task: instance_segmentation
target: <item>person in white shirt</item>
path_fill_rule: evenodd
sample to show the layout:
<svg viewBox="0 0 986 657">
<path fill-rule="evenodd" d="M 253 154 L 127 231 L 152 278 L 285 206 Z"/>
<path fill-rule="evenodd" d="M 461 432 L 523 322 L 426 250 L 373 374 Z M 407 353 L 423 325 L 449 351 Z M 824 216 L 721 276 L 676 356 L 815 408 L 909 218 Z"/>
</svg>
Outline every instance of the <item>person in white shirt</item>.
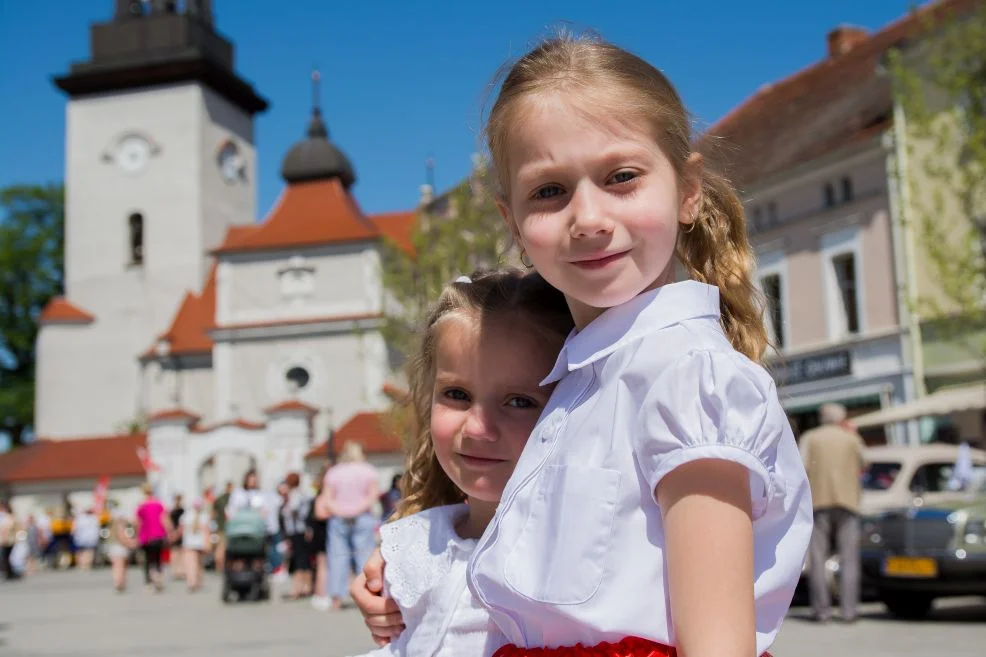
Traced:
<svg viewBox="0 0 986 657">
<path fill-rule="evenodd" d="M 196 592 L 201 588 L 203 561 L 204 556 L 211 548 L 212 525 L 211 510 L 205 507 L 202 500 L 195 500 L 191 509 L 183 513 L 181 521 L 183 526 L 181 536 L 184 565 L 183 571 L 189 592 Z"/>
<path fill-rule="evenodd" d="M 506 638 L 496 657 L 606 654 L 692 657 L 753 656 L 765 653 L 778 632 L 798 581 L 812 529 L 811 494 L 795 440 L 771 378 L 760 364 L 769 342 L 752 276 L 753 261 L 740 200 L 725 179 L 704 169 L 702 156 L 692 151 L 689 117 L 672 85 L 656 68 L 632 54 L 596 38 L 562 36 L 545 41 L 524 56 L 506 74 L 486 130 L 501 211 L 526 262 L 565 295 L 576 325 L 545 384 L 558 383 L 504 492 L 499 511 L 477 546 L 469 564 L 470 585 Z M 356 594 L 372 628 L 379 607 L 366 603 L 356 583 Z M 693 280 L 673 283 L 678 269 Z"/>
<path fill-rule="evenodd" d="M 369 654 L 375 657 L 455 657 L 484 654 L 499 647 L 500 634 L 493 632 L 488 612 L 473 598 L 466 581 L 467 562 L 477 540 L 493 516 L 502 491 L 551 391 L 538 383 L 549 370 L 572 323 L 562 297 L 535 275 L 505 271 L 461 278 L 447 286 L 427 320 L 417 355 L 409 362 L 410 404 L 414 413 L 414 440 L 408 447 L 408 463 L 402 481 L 402 498 L 392 521 L 381 526 L 382 552 L 387 563 L 386 582 L 389 595 L 398 603 L 407 628 L 400 638 Z"/>
<path fill-rule="evenodd" d="M 77 564 L 81 570 L 91 570 L 94 560 L 94 556 L 100 540 L 100 519 L 96 514 L 94 508 L 90 507 L 74 518 L 72 529 L 72 535 L 76 550 Z"/>
</svg>

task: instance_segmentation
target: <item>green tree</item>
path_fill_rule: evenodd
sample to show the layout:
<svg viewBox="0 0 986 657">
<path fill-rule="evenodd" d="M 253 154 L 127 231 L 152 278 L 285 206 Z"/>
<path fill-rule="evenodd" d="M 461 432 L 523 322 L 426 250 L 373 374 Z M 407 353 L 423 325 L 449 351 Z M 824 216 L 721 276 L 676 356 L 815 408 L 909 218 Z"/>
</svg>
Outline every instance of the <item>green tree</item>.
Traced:
<svg viewBox="0 0 986 657">
<path fill-rule="evenodd" d="M 486 167 L 479 166 L 469 178 L 446 195 L 427 205 L 420 212 L 411 238 L 414 254 L 408 253 L 391 241 L 385 242 L 382 257 L 382 281 L 386 299 L 384 337 L 400 361 L 413 349 L 418 330 L 425 315 L 444 287 L 459 277 L 480 269 L 498 267 L 506 261 L 511 242 L 509 234 L 496 208 Z"/>
<path fill-rule="evenodd" d="M 16 185 L 0 190 L 0 325 L 0 432 L 8 434 L 14 446 L 22 444 L 28 436 L 33 423 L 35 375 L 35 343 L 39 328 L 38 319 L 41 311 L 51 298 L 63 293 L 64 211 L 64 187 L 60 184 L 50 184 L 45 186 Z"/>
<path fill-rule="evenodd" d="M 918 310 L 936 336 L 962 344 L 973 356 L 986 361 L 986 179 L 986 4 L 978 3 L 970 11 L 958 13 L 951 10 L 957 3 L 944 4 L 923 13 L 921 34 L 903 47 L 889 52 L 889 65 L 895 96 L 906 122 L 908 155 L 911 171 L 899 182 L 910 223 L 940 294 L 923 293 L 917 301 Z"/>
</svg>

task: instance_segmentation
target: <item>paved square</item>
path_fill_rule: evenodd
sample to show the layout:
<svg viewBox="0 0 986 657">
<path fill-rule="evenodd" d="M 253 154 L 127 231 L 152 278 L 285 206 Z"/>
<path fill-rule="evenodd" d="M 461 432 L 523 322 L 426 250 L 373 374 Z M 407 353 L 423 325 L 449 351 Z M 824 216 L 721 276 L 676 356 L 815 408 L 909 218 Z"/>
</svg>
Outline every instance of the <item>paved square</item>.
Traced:
<svg viewBox="0 0 986 657">
<path fill-rule="evenodd" d="M 73 572 L 42 573 L 31 580 L 0 584 L 0 654 L 4 657 L 252 657 L 341 657 L 360 654 L 373 648 L 358 613 L 354 609 L 336 613 L 316 612 L 305 602 L 280 602 L 223 605 L 218 598 L 218 578 L 209 574 L 204 590 L 191 596 L 180 583 L 173 583 L 159 596 L 143 590 L 139 572 L 130 572 L 130 591 L 121 595 L 112 592 L 108 570 L 87 573 Z M 803 620 L 806 610 L 795 608 L 772 651 L 778 657 L 982 657 L 986 652 L 986 603 L 979 599 L 965 599 L 942 606 L 930 622 L 904 623 L 887 619 L 880 605 L 863 605 L 863 617 L 855 626 L 819 626 Z"/>
</svg>

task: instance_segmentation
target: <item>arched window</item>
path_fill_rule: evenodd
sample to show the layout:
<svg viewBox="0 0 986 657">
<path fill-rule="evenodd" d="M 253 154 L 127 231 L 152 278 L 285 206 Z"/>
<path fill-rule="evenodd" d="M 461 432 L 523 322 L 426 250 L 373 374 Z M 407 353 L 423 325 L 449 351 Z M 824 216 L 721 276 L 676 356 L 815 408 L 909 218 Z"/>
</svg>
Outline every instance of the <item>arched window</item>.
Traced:
<svg viewBox="0 0 986 657">
<path fill-rule="evenodd" d="M 139 213 L 134 213 L 129 216 L 128 222 L 129 226 L 129 237 L 130 261 L 132 265 L 141 265 L 143 262 L 144 249 L 143 251 L 143 216 Z"/>
</svg>

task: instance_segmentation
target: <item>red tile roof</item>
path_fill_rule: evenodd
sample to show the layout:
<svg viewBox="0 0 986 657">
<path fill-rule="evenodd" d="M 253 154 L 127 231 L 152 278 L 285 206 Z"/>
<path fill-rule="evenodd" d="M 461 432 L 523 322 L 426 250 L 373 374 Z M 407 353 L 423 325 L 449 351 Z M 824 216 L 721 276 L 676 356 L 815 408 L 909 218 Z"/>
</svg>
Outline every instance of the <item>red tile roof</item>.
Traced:
<svg viewBox="0 0 986 657">
<path fill-rule="evenodd" d="M 211 354 L 213 343 L 208 333 L 214 323 L 216 298 L 216 266 L 212 265 L 203 290 L 201 294 L 187 292 L 176 313 L 169 328 L 158 337 L 158 341 L 166 341 L 169 347 L 167 354 L 181 356 Z M 157 344 L 153 344 L 142 354 L 142 358 L 154 358 L 158 355 Z"/>
<path fill-rule="evenodd" d="M 315 414 L 319 411 L 317 408 L 297 400 L 288 400 L 269 407 L 264 410 L 265 414 L 273 414 L 281 412 L 304 412 L 310 414 Z"/>
<path fill-rule="evenodd" d="M 100 477 L 143 476 L 145 471 L 137 454 L 137 449 L 146 447 L 146 434 L 120 435 L 64 440 L 50 440 L 40 439 L 33 443 L 0 455 L 0 481 L 9 483 L 96 478 Z"/>
<path fill-rule="evenodd" d="M 412 238 L 418 215 L 414 210 L 404 212 L 396 212 L 373 215 L 369 218 L 382 235 L 391 240 L 399 248 L 409 255 L 414 257 L 415 251 Z"/>
<path fill-rule="evenodd" d="M 39 317 L 40 324 L 63 323 L 91 323 L 95 318 L 93 315 L 73 304 L 63 297 L 54 297 L 46 304 Z"/>
<path fill-rule="evenodd" d="M 716 123 L 700 140 L 699 148 L 712 163 L 723 169 L 736 185 L 742 187 L 879 133 L 891 124 L 892 102 L 889 76 L 880 72 L 881 63 L 888 50 L 921 31 L 924 17 L 941 15 L 941 11 L 963 11 L 975 3 L 971 0 L 945 0 L 921 8 L 864 39 L 851 38 L 848 43 L 851 47 L 842 54 L 828 57 L 781 81 L 766 85 Z"/>
<path fill-rule="evenodd" d="M 379 232 L 372 222 L 366 219 L 354 200 L 337 179 L 330 179 L 292 184 L 287 186 L 264 222 L 248 230 L 242 228 L 229 231 L 223 244 L 216 249 L 215 253 L 227 253 L 321 245 L 375 239 L 379 238 Z"/>
<path fill-rule="evenodd" d="M 353 416 L 335 432 L 334 440 L 337 451 L 347 442 L 352 441 L 360 444 L 365 454 L 379 454 L 399 452 L 403 449 L 400 440 L 386 425 L 386 413 L 362 412 Z M 328 457 L 328 445 L 326 441 L 310 449 L 305 459 L 323 459 Z"/>
<path fill-rule="evenodd" d="M 260 328 L 282 326 L 315 324 L 319 323 L 353 321 L 376 319 L 382 318 L 384 316 L 379 313 L 361 313 L 363 314 L 340 315 L 291 319 L 286 319 L 238 324 L 229 324 L 211 327 L 217 329 L 243 329 Z"/>
<path fill-rule="evenodd" d="M 230 426 L 250 430 L 260 430 L 266 427 L 266 423 L 251 422 L 242 418 L 235 418 L 237 419 L 228 420 L 205 426 L 196 426 L 191 430 L 195 433 L 206 433 L 218 428 Z"/>
<path fill-rule="evenodd" d="M 148 416 L 147 423 L 166 420 L 187 420 L 190 424 L 197 422 L 201 417 L 184 409 L 178 408 L 173 408 L 156 412 Z"/>
</svg>

